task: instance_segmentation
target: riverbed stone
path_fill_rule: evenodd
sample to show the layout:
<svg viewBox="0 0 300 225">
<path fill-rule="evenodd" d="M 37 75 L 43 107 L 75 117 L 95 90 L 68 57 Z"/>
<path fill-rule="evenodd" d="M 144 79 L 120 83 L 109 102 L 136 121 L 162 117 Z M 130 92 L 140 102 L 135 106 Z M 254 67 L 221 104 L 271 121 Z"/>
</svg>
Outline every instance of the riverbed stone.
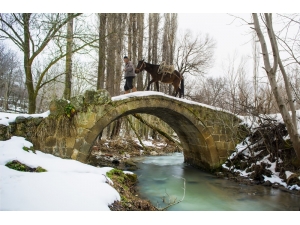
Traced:
<svg viewBox="0 0 300 225">
<path fill-rule="evenodd" d="M 155 156 L 159 154 L 155 151 L 151 151 L 150 154 L 150 155 Z"/>
<path fill-rule="evenodd" d="M 261 185 L 266 186 L 272 186 L 272 183 L 268 180 L 266 181 Z"/>
</svg>

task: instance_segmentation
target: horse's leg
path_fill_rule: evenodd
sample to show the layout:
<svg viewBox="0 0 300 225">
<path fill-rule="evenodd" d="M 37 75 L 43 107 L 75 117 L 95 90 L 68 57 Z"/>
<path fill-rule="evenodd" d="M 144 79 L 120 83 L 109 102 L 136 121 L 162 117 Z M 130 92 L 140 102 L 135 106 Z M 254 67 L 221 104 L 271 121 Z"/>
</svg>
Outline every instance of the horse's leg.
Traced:
<svg viewBox="0 0 300 225">
<path fill-rule="evenodd" d="M 172 93 L 176 93 L 173 95 L 176 97 L 179 91 L 179 97 L 181 97 L 181 91 L 179 87 L 180 81 L 180 79 L 175 79 L 172 84 L 173 84 L 174 88 L 174 92 Z"/>
<path fill-rule="evenodd" d="M 150 87 L 150 86 L 154 81 L 154 79 L 152 79 L 149 83 L 147 87 L 147 91 L 149 91 Z"/>
<path fill-rule="evenodd" d="M 157 81 L 155 82 L 157 91 L 159 92 L 159 81 Z"/>
</svg>

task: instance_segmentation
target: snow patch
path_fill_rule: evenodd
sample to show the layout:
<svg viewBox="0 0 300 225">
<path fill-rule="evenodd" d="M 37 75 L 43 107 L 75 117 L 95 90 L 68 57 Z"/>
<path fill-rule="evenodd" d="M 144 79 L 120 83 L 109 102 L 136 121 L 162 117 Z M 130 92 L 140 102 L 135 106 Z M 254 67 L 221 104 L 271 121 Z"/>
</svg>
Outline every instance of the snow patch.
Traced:
<svg viewBox="0 0 300 225">
<path fill-rule="evenodd" d="M 31 210 L 62 211 L 60 210 L 76 211 L 80 210 L 84 211 L 99 210 L 109 210 L 108 205 L 112 204 L 115 200 L 120 200 L 120 195 L 113 187 L 109 185 L 110 179 L 106 177 L 106 173 L 112 169 L 109 167 L 99 168 L 84 164 L 74 160 L 68 159 L 63 159 L 38 151 L 35 154 L 31 152 L 27 152 L 22 149 L 24 146 L 29 147 L 33 145 L 22 137 L 13 136 L 12 138 L 6 141 L 0 141 L 0 197 L 1 201 L 0 210 L 26 211 Z M 48 172 L 38 173 L 22 172 L 11 169 L 4 165 L 13 160 L 17 160 L 31 167 L 41 166 Z"/>
<path fill-rule="evenodd" d="M 292 174 L 295 174 L 289 171 L 285 171 L 286 177 L 287 180 Z"/>
<path fill-rule="evenodd" d="M 35 118 L 40 117 L 44 118 L 49 116 L 50 112 L 49 110 L 45 112 L 40 114 L 20 114 L 10 113 L 6 113 L 0 112 L 0 124 L 2 124 L 6 126 L 8 126 L 10 122 L 14 122 L 16 118 L 16 117 L 21 116 L 26 117 L 24 118 L 33 117 Z"/>
<path fill-rule="evenodd" d="M 162 96 L 179 101 L 193 105 L 201 106 L 215 110 L 220 111 L 221 111 L 232 114 L 234 113 L 228 111 L 221 108 L 216 107 L 201 103 L 185 99 L 179 98 L 165 94 L 165 93 L 153 91 L 136 91 L 138 92 L 134 92 L 118 96 L 112 97 L 112 101 L 115 101 L 127 99 L 136 97 L 155 96 Z"/>
</svg>

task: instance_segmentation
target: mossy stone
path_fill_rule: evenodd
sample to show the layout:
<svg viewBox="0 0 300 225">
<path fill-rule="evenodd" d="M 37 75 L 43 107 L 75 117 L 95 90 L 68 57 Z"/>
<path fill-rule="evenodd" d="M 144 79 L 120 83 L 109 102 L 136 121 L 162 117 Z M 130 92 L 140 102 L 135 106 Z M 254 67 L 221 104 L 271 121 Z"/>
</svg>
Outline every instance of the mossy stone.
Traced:
<svg viewBox="0 0 300 225">
<path fill-rule="evenodd" d="M 103 89 L 96 90 L 87 90 L 84 95 L 84 103 L 87 104 L 93 104 L 97 105 L 106 104 L 111 102 L 111 97 L 108 91 L 104 89 Z"/>
<path fill-rule="evenodd" d="M 70 99 L 70 103 L 73 105 L 77 112 L 78 111 L 82 111 L 82 110 L 84 106 L 84 96 L 82 95 L 77 95 L 79 96 L 75 96 Z"/>
<path fill-rule="evenodd" d="M 15 121 L 17 124 L 22 123 L 26 121 L 26 118 L 23 116 L 20 116 L 16 117 Z"/>
<path fill-rule="evenodd" d="M 50 103 L 49 110 L 50 108 L 50 115 L 57 116 L 65 114 L 65 107 L 67 106 L 68 102 L 67 100 L 61 99 L 55 99 L 57 100 L 52 100 Z"/>
<path fill-rule="evenodd" d="M 42 122 L 43 118 L 41 117 L 36 117 L 38 118 L 33 118 L 33 123 L 37 126 Z"/>
</svg>

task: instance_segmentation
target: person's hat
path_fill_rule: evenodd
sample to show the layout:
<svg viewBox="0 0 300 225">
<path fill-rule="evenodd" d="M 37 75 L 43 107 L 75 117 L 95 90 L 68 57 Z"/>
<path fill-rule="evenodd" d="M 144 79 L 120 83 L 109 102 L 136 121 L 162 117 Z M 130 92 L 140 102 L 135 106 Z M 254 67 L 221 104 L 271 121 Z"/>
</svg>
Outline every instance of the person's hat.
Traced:
<svg viewBox="0 0 300 225">
<path fill-rule="evenodd" d="M 129 57 L 125 56 L 124 55 L 124 59 Z"/>
</svg>

